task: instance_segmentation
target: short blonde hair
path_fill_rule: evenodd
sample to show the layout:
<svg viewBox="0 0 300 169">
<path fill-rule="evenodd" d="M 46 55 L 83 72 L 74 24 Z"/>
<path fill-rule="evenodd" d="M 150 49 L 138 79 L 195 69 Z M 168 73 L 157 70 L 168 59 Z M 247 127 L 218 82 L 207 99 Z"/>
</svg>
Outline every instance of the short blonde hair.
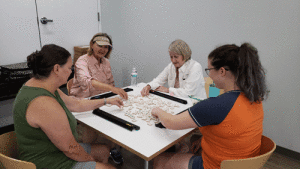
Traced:
<svg viewBox="0 0 300 169">
<path fill-rule="evenodd" d="M 171 51 L 183 56 L 183 58 L 185 62 L 191 59 L 191 56 L 192 52 L 190 48 L 187 43 L 182 40 L 178 39 L 174 41 L 170 44 L 169 49 L 169 51 Z"/>
<path fill-rule="evenodd" d="M 107 37 L 109 40 L 109 44 L 110 42 L 111 46 L 109 46 L 109 49 L 106 55 L 105 54 L 105 58 L 109 59 L 110 57 L 111 52 L 112 50 L 112 46 L 111 48 L 112 44 L 112 40 L 109 35 L 108 35 L 105 33 L 98 33 L 94 35 L 90 42 L 90 46 L 87 53 L 90 57 L 93 53 L 92 46 L 95 42 L 94 39 L 99 36 Z"/>
</svg>

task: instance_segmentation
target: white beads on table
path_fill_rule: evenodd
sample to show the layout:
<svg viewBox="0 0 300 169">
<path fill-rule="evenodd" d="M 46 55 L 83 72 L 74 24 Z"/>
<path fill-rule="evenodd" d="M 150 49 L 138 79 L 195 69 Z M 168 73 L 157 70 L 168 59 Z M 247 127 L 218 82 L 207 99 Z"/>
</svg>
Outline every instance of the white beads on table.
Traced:
<svg viewBox="0 0 300 169">
<path fill-rule="evenodd" d="M 165 99 L 158 96 L 155 96 L 151 94 L 149 96 L 143 97 L 140 95 L 128 95 L 128 100 L 124 101 L 124 105 L 121 109 L 126 112 L 125 113 L 125 117 L 126 116 L 131 119 L 132 122 L 137 122 L 139 118 L 140 119 L 141 119 L 147 123 L 147 125 L 152 126 L 154 122 L 155 124 L 160 123 L 160 120 L 152 115 L 151 113 L 153 108 L 158 107 L 162 109 L 164 111 L 171 114 L 175 114 L 175 109 L 179 107 L 179 104 L 174 103 L 171 101 Z M 106 104 L 109 108 L 111 105 Z"/>
<path fill-rule="evenodd" d="M 139 113 L 137 117 L 139 118 L 141 118 L 144 117 L 140 114 Z"/>
</svg>

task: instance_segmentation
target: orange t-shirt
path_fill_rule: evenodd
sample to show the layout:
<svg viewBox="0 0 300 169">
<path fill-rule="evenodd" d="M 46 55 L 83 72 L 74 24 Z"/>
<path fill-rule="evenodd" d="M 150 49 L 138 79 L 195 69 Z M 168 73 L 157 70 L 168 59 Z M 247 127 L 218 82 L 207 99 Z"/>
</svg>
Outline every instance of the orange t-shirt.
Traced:
<svg viewBox="0 0 300 169">
<path fill-rule="evenodd" d="M 201 141 L 203 165 L 204 169 L 213 169 L 220 168 L 220 165 L 223 160 L 234 159 L 240 159 L 253 157 L 259 155 L 261 143 L 261 139 L 263 130 L 263 108 L 262 103 L 253 103 L 251 104 L 244 94 L 239 91 L 231 91 L 214 98 L 210 98 L 200 102 L 188 110 L 195 123 L 199 126 L 199 129 L 203 136 Z"/>
</svg>

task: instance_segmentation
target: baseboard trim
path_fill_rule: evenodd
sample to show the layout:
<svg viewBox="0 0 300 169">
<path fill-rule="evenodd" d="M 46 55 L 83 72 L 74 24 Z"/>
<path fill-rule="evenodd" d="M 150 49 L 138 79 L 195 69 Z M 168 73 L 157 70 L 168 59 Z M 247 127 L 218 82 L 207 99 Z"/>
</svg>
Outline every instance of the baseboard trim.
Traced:
<svg viewBox="0 0 300 169">
<path fill-rule="evenodd" d="M 300 161 L 300 153 L 289 149 L 287 149 L 283 147 L 277 145 L 275 151 L 276 153 L 281 154 L 283 155 L 294 159 Z"/>
</svg>

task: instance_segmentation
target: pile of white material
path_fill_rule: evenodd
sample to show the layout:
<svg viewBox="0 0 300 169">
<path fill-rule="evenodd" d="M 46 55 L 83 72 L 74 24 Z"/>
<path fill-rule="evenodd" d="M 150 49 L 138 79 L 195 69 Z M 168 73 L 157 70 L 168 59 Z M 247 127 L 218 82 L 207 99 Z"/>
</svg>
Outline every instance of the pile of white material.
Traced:
<svg viewBox="0 0 300 169">
<path fill-rule="evenodd" d="M 143 97 L 140 95 L 128 95 L 128 100 L 124 100 L 124 105 L 122 108 L 126 117 L 127 118 L 131 119 L 132 122 L 136 122 L 140 119 L 145 121 L 150 127 L 154 122 L 155 124 L 160 122 L 159 119 L 158 119 L 151 115 L 151 112 L 153 108 L 158 107 L 168 113 L 173 114 L 177 111 L 175 110 L 180 107 L 179 104 L 175 103 L 174 102 L 164 98 L 151 94 L 147 95 L 149 96 Z M 110 106 L 112 105 L 108 105 L 106 106 Z"/>
</svg>

